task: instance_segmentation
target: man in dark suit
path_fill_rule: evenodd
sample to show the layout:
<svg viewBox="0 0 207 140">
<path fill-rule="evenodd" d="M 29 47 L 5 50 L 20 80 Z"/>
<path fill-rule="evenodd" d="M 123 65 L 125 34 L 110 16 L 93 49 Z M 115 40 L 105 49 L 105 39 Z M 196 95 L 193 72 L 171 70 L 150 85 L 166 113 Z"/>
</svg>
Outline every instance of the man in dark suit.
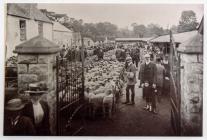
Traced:
<svg viewBox="0 0 207 140">
<path fill-rule="evenodd" d="M 36 135 L 36 132 L 33 124 L 30 118 L 22 115 L 22 110 L 24 107 L 24 105 L 21 100 L 22 99 L 16 98 L 8 101 L 6 107 L 5 106 L 4 127 L 4 135 L 11 136 L 27 136 Z"/>
<path fill-rule="evenodd" d="M 31 118 L 32 121 L 36 129 L 36 135 L 40 135 L 41 136 L 46 135 L 50 135 L 49 115 L 49 107 L 47 103 L 47 102 L 39 100 L 41 99 L 39 98 L 43 95 L 42 94 L 46 93 L 46 92 L 45 88 L 41 88 L 44 87 L 45 87 L 43 83 L 43 85 L 42 87 L 40 86 L 41 85 L 36 83 L 34 84 L 30 84 L 29 86 L 30 90 L 25 92 L 29 93 L 30 97 L 31 97 L 31 101 L 26 104 L 24 108 L 23 115 L 27 116 L 27 117 Z"/>
<path fill-rule="evenodd" d="M 143 108 L 150 111 L 154 111 L 152 109 L 152 103 L 153 105 L 152 101 L 155 101 L 152 99 L 156 96 L 152 95 L 154 94 L 153 89 L 157 88 L 156 87 L 156 65 L 152 62 L 150 60 L 150 56 L 151 55 L 147 54 L 145 56 L 145 62 L 141 64 L 140 69 L 140 73 L 139 75 L 141 87 L 143 88 L 143 95 L 146 100 L 146 106 Z"/>
</svg>

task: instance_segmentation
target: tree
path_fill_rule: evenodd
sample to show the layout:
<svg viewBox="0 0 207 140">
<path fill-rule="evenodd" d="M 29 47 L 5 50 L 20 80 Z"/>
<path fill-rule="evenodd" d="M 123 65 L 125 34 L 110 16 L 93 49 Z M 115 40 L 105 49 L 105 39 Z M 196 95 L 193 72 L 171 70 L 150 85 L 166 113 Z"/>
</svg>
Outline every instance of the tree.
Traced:
<svg viewBox="0 0 207 140">
<path fill-rule="evenodd" d="M 146 27 L 142 24 L 140 25 L 135 25 L 133 28 L 134 34 L 137 36 L 141 38 L 144 37 L 144 36 L 146 32 Z"/>
<path fill-rule="evenodd" d="M 120 38 L 132 37 L 136 37 L 135 36 L 133 32 L 134 31 L 132 31 L 127 28 L 122 28 L 117 31 L 117 35 L 116 36 Z"/>
<path fill-rule="evenodd" d="M 196 17 L 196 15 L 194 11 L 190 10 L 186 11 L 184 11 L 182 12 L 178 27 L 178 32 L 183 32 L 195 30 L 198 24 Z"/>
<path fill-rule="evenodd" d="M 177 33 L 178 27 L 176 25 L 172 25 L 170 29 L 172 32 L 173 33 Z"/>
<path fill-rule="evenodd" d="M 83 27 L 83 32 L 84 36 L 92 38 L 94 40 L 96 40 L 97 35 L 98 37 L 98 32 L 96 28 L 96 25 L 93 23 L 85 23 Z"/>
<path fill-rule="evenodd" d="M 158 25 L 156 24 L 151 23 L 151 25 L 150 23 L 147 27 L 147 35 L 146 36 L 150 37 L 156 35 L 160 36 L 161 35 L 165 34 L 164 29 Z"/>
<path fill-rule="evenodd" d="M 96 28 L 98 33 L 98 38 L 103 41 L 105 38 L 106 37 L 108 37 L 110 39 L 114 38 L 116 36 L 118 28 L 116 25 L 112 24 L 109 22 L 101 22 L 96 24 Z"/>
</svg>

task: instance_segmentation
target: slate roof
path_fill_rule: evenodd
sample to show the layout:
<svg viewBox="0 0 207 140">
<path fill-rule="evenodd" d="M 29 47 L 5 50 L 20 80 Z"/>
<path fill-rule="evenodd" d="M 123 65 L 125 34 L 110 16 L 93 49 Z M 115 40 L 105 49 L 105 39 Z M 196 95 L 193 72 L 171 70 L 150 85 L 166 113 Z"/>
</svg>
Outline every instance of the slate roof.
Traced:
<svg viewBox="0 0 207 140">
<path fill-rule="evenodd" d="M 181 43 L 187 40 L 197 34 L 197 32 L 199 31 L 195 30 L 193 31 L 192 31 L 180 33 L 173 34 L 174 41 L 177 43 Z M 165 36 L 160 36 L 151 40 L 150 41 L 150 42 L 155 43 L 166 43 L 170 42 L 170 35 L 163 35 Z"/>
<path fill-rule="evenodd" d="M 72 33 L 72 31 L 67 28 L 63 25 L 58 22 L 53 22 L 53 30 L 58 31 L 64 32 L 68 32 Z"/>
<path fill-rule="evenodd" d="M 186 53 L 203 53 L 203 35 L 198 32 L 196 32 L 198 33 L 194 35 L 187 40 L 183 42 L 182 43 L 178 48 L 178 51 Z"/>
<path fill-rule="evenodd" d="M 32 19 L 45 22 L 50 23 L 52 23 L 41 11 L 34 6 L 34 3 L 33 5 L 31 4 L 26 4 L 14 3 L 10 3 L 8 4 L 7 5 L 7 14 L 10 15 L 24 18 L 31 19 Z M 30 7 L 33 6 L 33 8 Z"/>
<path fill-rule="evenodd" d="M 117 41 L 124 42 L 125 41 L 127 42 L 130 41 L 128 42 L 133 41 L 147 41 L 153 38 L 116 38 L 115 41 Z"/>
</svg>

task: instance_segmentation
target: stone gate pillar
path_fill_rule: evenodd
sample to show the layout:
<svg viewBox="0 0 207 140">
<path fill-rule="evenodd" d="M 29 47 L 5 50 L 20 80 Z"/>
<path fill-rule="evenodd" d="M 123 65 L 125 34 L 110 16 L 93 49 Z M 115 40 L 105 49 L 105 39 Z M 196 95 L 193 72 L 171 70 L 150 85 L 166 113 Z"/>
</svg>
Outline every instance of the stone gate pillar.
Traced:
<svg viewBox="0 0 207 140">
<path fill-rule="evenodd" d="M 181 69 L 181 105 L 180 109 L 181 113 L 181 135 L 186 136 L 201 136 L 202 134 L 202 113 L 203 107 L 202 109 L 203 103 L 202 105 L 203 99 L 203 37 L 201 34 L 197 33 L 197 34 L 179 46 L 178 50 L 180 54 L 181 64 L 184 68 L 185 69 Z"/>
<path fill-rule="evenodd" d="M 18 90 L 19 94 L 24 93 L 23 91 L 27 90 L 29 84 L 34 82 L 43 81 L 47 84 L 48 88 L 48 93 L 44 95 L 43 96 L 43 100 L 48 102 L 49 107 L 50 111 L 50 128 L 53 136 L 54 135 L 56 134 L 56 69 L 55 65 L 56 61 L 56 57 L 58 53 L 60 50 L 59 46 L 58 46 L 52 42 L 40 36 L 37 36 L 15 47 L 14 53 L 17 53 L 18 61 Z"/>
</svg>

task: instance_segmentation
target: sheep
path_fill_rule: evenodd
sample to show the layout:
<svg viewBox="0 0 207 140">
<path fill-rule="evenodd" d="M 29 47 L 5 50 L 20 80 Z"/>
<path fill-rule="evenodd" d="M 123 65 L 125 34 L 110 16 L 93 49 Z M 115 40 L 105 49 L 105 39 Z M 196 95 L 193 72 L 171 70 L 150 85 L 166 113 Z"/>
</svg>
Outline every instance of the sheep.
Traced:
<svg viewBox="0 0 207 140">
<path fill-rule="evenodd" d="M 96 117 L 95 116 L 95 114 L 98 108 L 103 106 L 103 100 L 106 95 L 105 93 L 96 94 L 92 93 L 89 93 L 88 97 L 89 105 L 89 114 L 92 115 L 92 118 Z"/>
<path fill-rule="evenodd" d="M 109 92 L 107 94 L 109 95 L 106 95 L 103 99 L 103 116 L 105 119 L 106 115 L 106 107 L 108 107 L 109 117 L 111 120 L 112 116 L 112 112 L 114 101 L 114 94 L 112 94 L 112 90 L 108 90 L 107 92 Z"/>
<path fill-rule="evenodd" d="M 112 90 L 107 90 L 107 92 L 102 91 L 101 93 L 97 93 L 97 94 L 86 92 L 84 93 L 85 99 L 88 103 L 89 107 L 89 114 L 93 119 L 95 116 L 95 114 L 98 108 L 102 107 L 103 117 L 105 118 L 106 111 L 106 107 L 110 108 L 109 109 L 109 117 L 110 119 L 112 115 L 112 111 L 114 100 L 114 95 L 112 94 Z"/>
</svg>

